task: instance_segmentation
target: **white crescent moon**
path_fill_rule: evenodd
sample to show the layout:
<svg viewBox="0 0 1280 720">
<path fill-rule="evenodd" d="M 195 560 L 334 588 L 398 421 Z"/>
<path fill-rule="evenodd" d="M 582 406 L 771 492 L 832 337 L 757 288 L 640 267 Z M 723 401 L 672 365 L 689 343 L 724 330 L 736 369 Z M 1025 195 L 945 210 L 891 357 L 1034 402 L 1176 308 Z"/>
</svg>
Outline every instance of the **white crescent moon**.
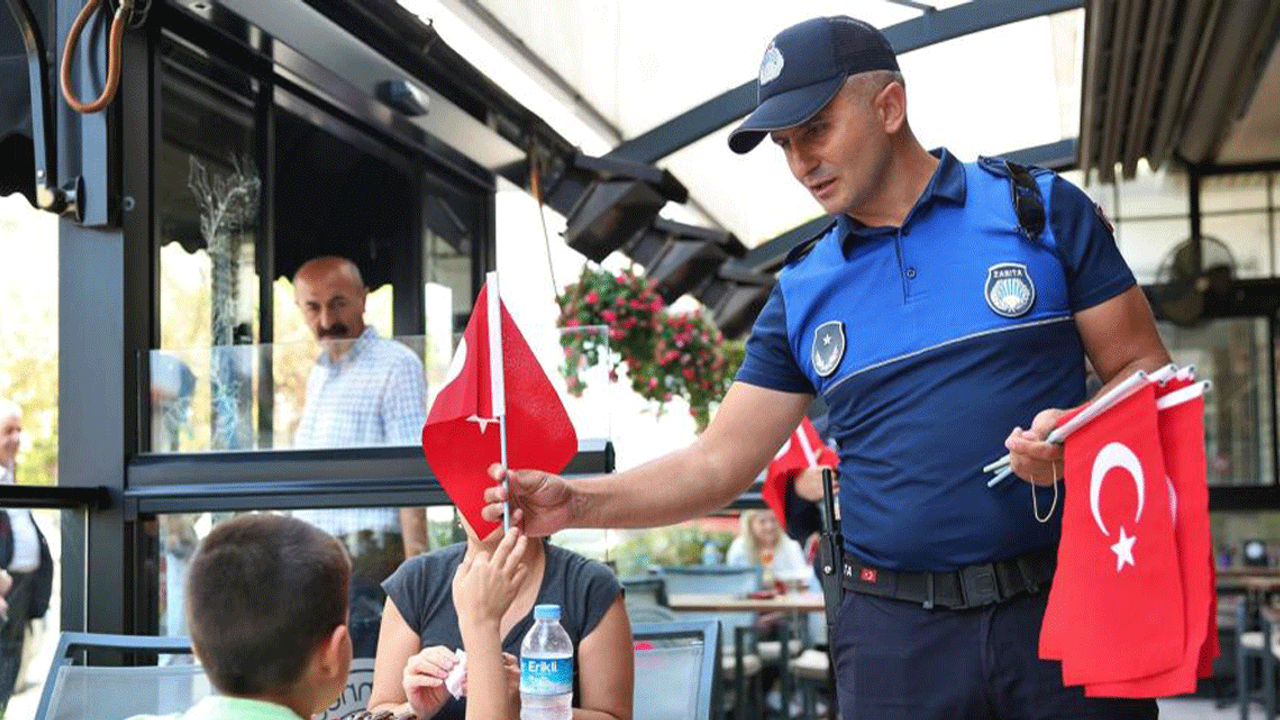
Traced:
<svg viewBox="0 0 1280 720">
<path fill-rule="evenodd" d="M 459 339 L 459 343 L 441 386 L 442 387 L 446 386 L 459 376 L 465 365 L 467 357 L 467 345 L 465 337 Z"/>
<path fill-rule="evenodd" d="M 1134 521 L 1137 522 L 1143 510 L 1145 495 L 1144 475 L 1140 461 L 1130 448 L 1120 442 L 1112 442 L 1102 448 L 1096 456 L 1093 464 L 1090 491 L 1090 501 L 1093 517 L 1104 536 L 1109 536 L 1109 532 L 1105 526 L 1100 514 L 1099 503 L 1103 480 L 1110 469 L 1119 467 L 1126 470 L 1134 481 L 1137 493 L 1137 506 Z"/>
</svg>

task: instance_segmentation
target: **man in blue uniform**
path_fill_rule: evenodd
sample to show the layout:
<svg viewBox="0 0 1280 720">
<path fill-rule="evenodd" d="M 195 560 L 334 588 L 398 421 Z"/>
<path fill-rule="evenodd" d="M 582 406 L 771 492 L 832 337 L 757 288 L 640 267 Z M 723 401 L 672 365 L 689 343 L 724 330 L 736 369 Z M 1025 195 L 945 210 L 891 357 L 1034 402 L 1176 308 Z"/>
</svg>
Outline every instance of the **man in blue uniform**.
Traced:
<svg viewBox="0 0 1280 720">
<path fill-rule="evenodd" d="M 1058 514 L 1041 523 L 1034 514 L 1033 493 L 1043 513 L 1061 476 L 1061 449 L 1042 440 L 1064 411 L 1085 401 L 1085 357 L 1106 384 L 1169 362 L 1144 297 L 1119 254 L 1107 222 L 1082 192 L 1051 173 L 993 161 L 963 164 L 945 150 L 925 151 L 907 123 L 905 87 L 893 51 L 877 29 L 849 17 L 808 20 L 781 32 L 767 48 L 759 72 L 759 107 L 730 135 L 729 146 L 741 154 L 768 136 L 785 156 L 792 173 L 835 220 L 830 228 L 792 253 L 753 329 L 744 363 L 710 427 L 691 446 L 624 473 L 575 482 L 528 470 L 511 472 L 512 499 L 526 532 L 543 535 L 565 526 L 636 527 L 673 523 L 721 507 L 743 491 L 791 431 L 815 394 L 830 406 L 830 432 L 839 442 L 845 595 L 832 638 L 840 705 L 844 718 L 1155 718 L 1155 702 L 1087 699 L 1079 688 L 1063 688 L 1059 665 L 1037 658 L 1037 644 L 1059 531 Z M 981 467 L 1008 449 L 1019 481 L 988 488 Z M 505 491 L 490 489 L 487 516 L 497 518 Z"/>
</svg>

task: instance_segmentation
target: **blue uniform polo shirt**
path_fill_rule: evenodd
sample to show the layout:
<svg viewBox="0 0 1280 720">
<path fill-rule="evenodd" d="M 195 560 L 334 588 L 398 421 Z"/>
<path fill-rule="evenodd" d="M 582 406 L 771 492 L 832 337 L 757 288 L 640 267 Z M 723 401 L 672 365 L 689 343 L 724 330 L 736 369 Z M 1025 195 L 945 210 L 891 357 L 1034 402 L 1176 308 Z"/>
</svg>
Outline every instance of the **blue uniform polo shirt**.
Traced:
<svg viewBox="0 0 1280 720">
<path fill-rule="evenodd" d="M 1040 409 L 1073 407 L 1085 399 L 1084 352 L 1072 315 L 1116 296 L 1136 283 L 1101 213 L 1082 191 L 1048 171 L 1032 170 L 1045 205 L 1046 229 L 1033 241 L 1022 232 L 1012 205 L 1010 179 L 981 163 L 962 163 L 942 149 L 934 176 L 900 227 L 866 227 L 844 215 L 804 252 L 792 253 L 754 327 L 736 380 L 783 392 L 820 394 L 829 406 L 830 432 L 840 445 L 840 504 L 845 550 L 872 567 L 941 571 L 1008 558 L 1057 542 L 1062 507 L 1043 525 L 1033 517 L 1031 488 L 1019 480 L 988 489 L 981 467 L 1005 453 L 1004 440 L 1015 426 L 1027 427 Z M 1042 515 L 1052 502 L 1052 490 L 1040 489 L 1039 505 Z"/>
</svg>

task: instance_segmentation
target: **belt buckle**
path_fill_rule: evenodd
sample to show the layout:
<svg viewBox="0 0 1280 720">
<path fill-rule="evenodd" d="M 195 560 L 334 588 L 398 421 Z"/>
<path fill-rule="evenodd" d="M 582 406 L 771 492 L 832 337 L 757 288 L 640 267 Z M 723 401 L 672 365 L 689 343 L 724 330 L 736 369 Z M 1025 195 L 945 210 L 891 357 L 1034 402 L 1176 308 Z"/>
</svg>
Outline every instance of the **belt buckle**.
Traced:
<svg viewBox="0 0 1280 720">
<path fill-rule="evenodd" d="M 960 572 L 963 594 L 966 607 L 976 607 L 998 603 L 1000 599 L 999 588 L 994 565 L 990 564 L 965 567 Z"/>
</svg>

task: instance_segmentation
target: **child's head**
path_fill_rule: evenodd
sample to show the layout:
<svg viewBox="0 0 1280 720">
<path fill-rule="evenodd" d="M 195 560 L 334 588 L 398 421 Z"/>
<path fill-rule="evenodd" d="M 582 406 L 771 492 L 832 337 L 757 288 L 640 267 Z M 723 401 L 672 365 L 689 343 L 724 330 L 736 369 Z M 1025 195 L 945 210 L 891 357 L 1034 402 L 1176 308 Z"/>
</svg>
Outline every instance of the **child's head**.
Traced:
<svg viewBox="0 0 1280 720">
<path fill-rule="evenodd" d="M 344 688 L 351 660 L 351 642 L 346 628 L 350 563 L 342 546 L 332 537 L 303 521 L 287 516 L 254 513 L 220 524 L 203 540 L 191 562 L 186 583 L 187 610 L 193 647 L 213 685 L 223 694 L 269 698 L 290 703 L 305 717 L 330 705 Z"/>
</svg>

